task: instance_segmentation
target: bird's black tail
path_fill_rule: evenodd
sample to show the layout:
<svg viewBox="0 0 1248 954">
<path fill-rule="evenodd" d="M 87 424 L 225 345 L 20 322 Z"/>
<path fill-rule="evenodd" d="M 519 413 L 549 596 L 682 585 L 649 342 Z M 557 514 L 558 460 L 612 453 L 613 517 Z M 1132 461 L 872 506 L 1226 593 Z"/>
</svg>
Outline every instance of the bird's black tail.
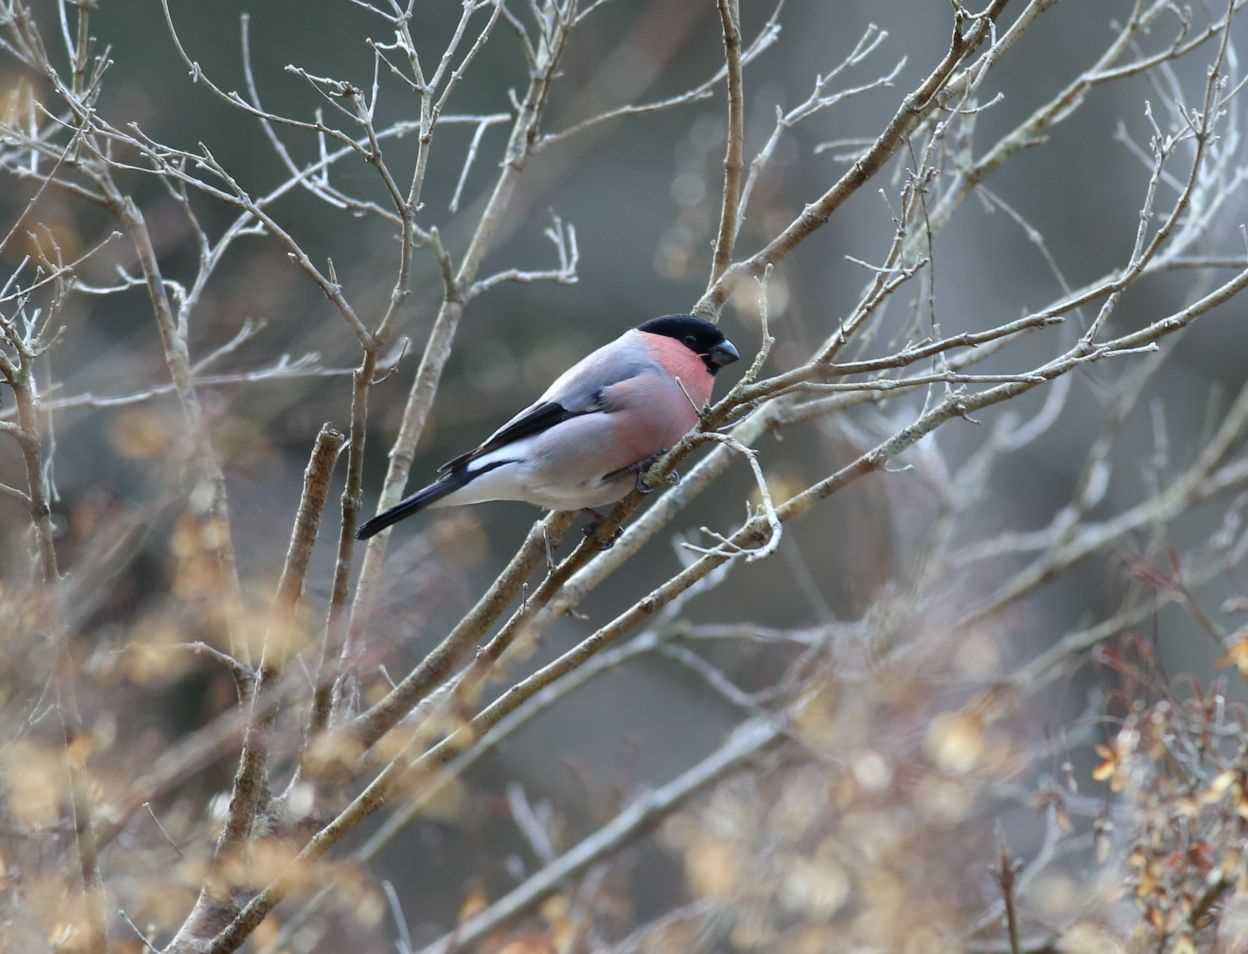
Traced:
<svg viewBox="0 0 1248 954">
<path fill-rule="evenodd" d="M 397 522 L 428 507 L 429 505 L 461 488 L 470 481 L 473 475 L 468 474 L 465 469 L 447 474 L 435 482 L 406 498 L 393 507 L 375 516 L 363 524 L 358 530 L 356 535 L 359 540 L 368 539 Z"/>
<path fill-rule="evenodd" d="M 439 500 L 462 488 L 479 476 L 512 461 L 506 460 L 493 461 L 469 471 L 468 463 L 457 461 L 454 468 L 446 472 L 436 481 L 403 500 L 398 504 L 366 521 L 357 531 L 357 539 L 368 539 L 397 522 L 428 507 Z"/>
</svg>

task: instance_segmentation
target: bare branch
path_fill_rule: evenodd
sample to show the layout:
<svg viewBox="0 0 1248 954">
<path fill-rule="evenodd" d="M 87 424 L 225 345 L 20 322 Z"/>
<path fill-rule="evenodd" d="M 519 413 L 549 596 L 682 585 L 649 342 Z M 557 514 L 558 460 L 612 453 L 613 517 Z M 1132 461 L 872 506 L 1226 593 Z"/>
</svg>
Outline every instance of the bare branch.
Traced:
<svg viewBox="0 0 1248 954">
<path fill-rule="evenodd" d="M 740 275 L 760 276 L 768 265 L 777 263 L 806 238 L 824 224 L 843 203 L 873 176 L 901 146 L 909 134 L 935 107 L 938 95 L 951 78 L 958 65 L 988 37 L 991 26 L 1004 10 L 1007 0 L 993 0 L 965 36 L 962 32 L 965 15 L 958 7 L 949 50 L 925 80 L 907 96 L 884 130 L 876 139 L 869 150 L 829 189 L 816 201 L 806 206 L 801 215 L 761 250 L 743 261 L 735 263 L 718 278 L 693 309 L 698 312 L 713 312 L 718 310 L 726 299 L 732 282 Z"/>
<path fill-rule="evenodd" d="M 722 746 L 670 782 L 641 796 L 596 832 L 485 909 L 459 925 L 455 931 L 422 950 L 419 954 L 444 954 L 457 944 L 471 944 L 538 904 L 564 881 L 614 853 L 653 827 L 655 823 L 781 739 L 781 733 L 770 719 L 752 719 L 741 724 Z"/>
<path fill-rule="evenodd" d="M 727 79 L 727 131 L 724 164 L 724 178 L 719 229 L 715 245 L 708 287 L 712 286 L 721 276 L 731 260 L 738 228 L 737 223 L 744 165 L 744 103 L 742 89 L 741 38 L 738 0 L 716 0 L 722 27 Z"/>
<path fill-rule="evenodd" d="M 222 859 L 249 838 L 267 792 L 268 733 L 277 710 L 275 705 L 260 704 L 262 693 L 272 685 L 279 672 L 279 662 L 274 655 L 279 631 L 294 625 L 293 614 L 302 593 L 304 580 L 329 488 L 330 477 L 342 443 L 342 435 L 326 424 L 318 434 L 304 477 L 303 489 L 283 569 L 271 607 L 260 651 L 259 670 L 245 686 L 245 700 L 248 713 L 242 741 L 242 751 L 233 783 L 226 822 L 216 843 L 214 855 Z M 205 888 L 171 945 L 176 950 L 180 937 L 202 933 L 198 926 L 201 921 L 211 922 L 221 916 L 219 909 L 229 916 L 231 906 Z"/>
<path fill-rule="evenodd" d="M 265 783 L 264 777 L 268 744 L 265 737 L 275 710 L 256 706 L 260 695 L 277 675 L 279 663 L 275 660 L 273 643 L 279 629 L 292 626 L 294 611 L 300 599 L 312 549 L 318 533 L 321 516 L 328 495 L 330 478 L 343 441 L 343 436 L 326 423 L 319 432 L 305 471 L 302 492 L 281 577 L 277 587 L 260 651 L 259 670 L 246 699 L 251 714 L 243 740 L 243 748 L 231 795 L 229 815 L 216 849 L 218 855 L 240 843 L 251 831 Z"/>
<path fill-rule="evenodd" d="M 380 511 L 396 504 L 401 496 L 414 458 L 414 449 L 423 432 L 464 306 L 464 290 L 472 286 L 488 247 L 492 244 L 503 214 L 515 192 L 525 159 L 533 146 L 549 88 L 566 45 L 568 26 L 561 17 L 556 19 L 510 134 L 502 169 L 453 278 L 444 282 L 443 300 L 427 342 L 401 420 L 399 431 L 389 454 L 389 464 L 377 508 Z M 379 582 L 388 533 L 382 533 L 370 540 L 360 572 L 344 654 L 353 650 L 368 620 Z M 492 610 L 496 616 L 502 609 L 501 604 Z"/>
<path fill-rule="evenodd" d="M 534 152 L 539 152 L 550 146 L 579 134 L 602 123 L 626 116 L 637 115 L 663 110 L 707 99 L 714 95 L 714 88 L 727 77 L 727 66 L 699 85 L 679 94 L 652 102 L 618 107 L 585 119 L 566 129 L 541 136 L 534 146 Z M 755 58 L 776 43 L 780 36 L 778 7 L 758 35 L 740 56 L 741 66 L 747 65 Z"/>
</svg>

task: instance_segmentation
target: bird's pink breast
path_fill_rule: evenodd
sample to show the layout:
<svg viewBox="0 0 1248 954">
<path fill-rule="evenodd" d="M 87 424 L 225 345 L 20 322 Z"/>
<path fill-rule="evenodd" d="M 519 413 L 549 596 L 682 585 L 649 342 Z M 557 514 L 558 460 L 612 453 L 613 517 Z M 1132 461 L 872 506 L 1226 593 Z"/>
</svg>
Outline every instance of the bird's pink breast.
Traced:
<svg viewBox="0 0 1248 954">
<path fill-rule="evenodd" d="M 674 378 L 679 380 L 692 401 L 699 409 L 705 406 L 711 395 L 714 380 L 700 356 L 679 341 L 671 337 L 646 333 L 640 333 L 652 357 Z"/>
</svg>

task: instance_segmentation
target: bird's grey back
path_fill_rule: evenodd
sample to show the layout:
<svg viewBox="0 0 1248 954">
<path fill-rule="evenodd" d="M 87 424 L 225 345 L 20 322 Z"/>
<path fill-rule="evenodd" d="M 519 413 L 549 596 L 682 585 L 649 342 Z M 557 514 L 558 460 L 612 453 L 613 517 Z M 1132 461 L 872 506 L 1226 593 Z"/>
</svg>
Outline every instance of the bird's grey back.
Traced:
<svg viewBox="0 0 1248 954">
<path fill-rule="evenodd" d="M 574 413 L 586 410 L 593 404 L 603 389 L 646 372 L 656 370 L 657 364 L 637 332 L 632 330 L 594 351 L 560 375 L 543 394 L 539 400 L 555 402 Z"/>
</svg>

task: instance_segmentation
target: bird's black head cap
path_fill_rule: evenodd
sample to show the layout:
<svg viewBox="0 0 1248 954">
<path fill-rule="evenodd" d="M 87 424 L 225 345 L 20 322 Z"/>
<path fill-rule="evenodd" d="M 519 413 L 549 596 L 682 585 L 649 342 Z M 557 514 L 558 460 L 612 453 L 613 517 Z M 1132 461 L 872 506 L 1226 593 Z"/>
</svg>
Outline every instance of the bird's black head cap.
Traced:
<svg viewBox="0 0 1248 954">
<path fill-rule="evenodd" d="M 693 315 L 677 314 L 658 317 L 648 321 L 638 327 L 639 331 L 669 337 L 680 341 L 701 357 L 712 376 L 723 366 L 739 359 L 737 350 L 716 325 Z"/>
</svg>

